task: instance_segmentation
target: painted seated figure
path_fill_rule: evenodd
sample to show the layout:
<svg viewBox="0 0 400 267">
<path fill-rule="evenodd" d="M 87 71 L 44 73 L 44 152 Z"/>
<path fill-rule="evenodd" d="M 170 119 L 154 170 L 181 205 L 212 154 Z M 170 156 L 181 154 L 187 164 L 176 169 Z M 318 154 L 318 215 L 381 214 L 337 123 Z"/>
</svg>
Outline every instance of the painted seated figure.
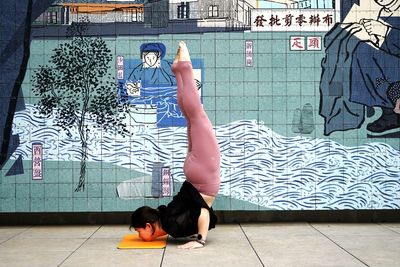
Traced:
<svg viewBox="0 0 400 267">
<path fill-rule="evenodd" d="M 325 134 L 328 135 L 334 131 L 360 128 L 364 121 L 365 107 L 374 107 L 382 110 L 380 117 L 367 125 L 367 130 L 374 133 L 381 133 L 400 127 L 399 105 L 400 106 L 398 81 L 400 81 L 400 48 L 399 44 L 400 32 L 400 0 L 376 0 L 372 1 L 360 0 L 360 6 L 355 4 L 342 23 L 337 24 L 325 37 L 326 55 L 322 62 L 322 71 L 320 88 L 321 94 L 320 114 L 325 118 Z M 360 9 L 364 5 L 365 10 Z"/>
</svg>

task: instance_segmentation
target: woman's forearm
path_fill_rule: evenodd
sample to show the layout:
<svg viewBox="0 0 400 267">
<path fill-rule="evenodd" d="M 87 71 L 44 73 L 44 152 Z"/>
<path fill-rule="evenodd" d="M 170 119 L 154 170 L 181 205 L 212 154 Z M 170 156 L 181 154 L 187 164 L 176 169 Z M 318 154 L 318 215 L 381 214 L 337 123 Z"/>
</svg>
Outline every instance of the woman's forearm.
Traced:
<svg viewBox="0 0 400 267">
<path fill-rule="evenodd" d="M 208 232 L 210 220 L 210 216 L 209 211 L 205 208 L 201 208 L 201 212 L 198 221 L 198 234 L 201 234 L 203 240 L 206 240 Z"/>
</svg>

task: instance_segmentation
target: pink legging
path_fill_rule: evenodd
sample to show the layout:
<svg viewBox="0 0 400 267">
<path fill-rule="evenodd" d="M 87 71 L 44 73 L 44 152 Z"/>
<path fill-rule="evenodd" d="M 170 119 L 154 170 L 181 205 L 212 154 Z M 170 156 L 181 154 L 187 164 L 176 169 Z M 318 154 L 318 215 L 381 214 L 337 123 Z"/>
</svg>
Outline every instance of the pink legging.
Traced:
<svg viewBox="0 0 400 267">
<path fill-rule="evenodd" d="M 205 112 L 202 106 L 193 75 L 192 65 L 190 61 L 180 61 L 172 65 L 172 70 L 176 76 L 178 105 L 185 117 L 187 122 L 188 140 L 188 153 L 185 160 L 184 167 L 184 172 L 187 181 L 191 183 L 200 193 L 211 196 L 217 196 L 220 185 L 220 151 L 212 125 Z"/>
</svg>

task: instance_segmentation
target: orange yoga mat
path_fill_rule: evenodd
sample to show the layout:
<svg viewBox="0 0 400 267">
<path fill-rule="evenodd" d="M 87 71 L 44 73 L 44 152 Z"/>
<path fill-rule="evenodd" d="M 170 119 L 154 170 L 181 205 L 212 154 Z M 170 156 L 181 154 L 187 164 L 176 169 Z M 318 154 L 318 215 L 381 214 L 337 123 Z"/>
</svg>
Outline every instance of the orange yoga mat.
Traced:
<svg viewBox="0 0 400 267">
<path fill-rule="evenodd" d="M 156 249 L 165 248 L 166 246 L 168 234 L 162 237 L 160 237 L 153 241 L 144 241 L 136 234 L 126 234 L 118 246 L 118 249 Z"/>
</svg>

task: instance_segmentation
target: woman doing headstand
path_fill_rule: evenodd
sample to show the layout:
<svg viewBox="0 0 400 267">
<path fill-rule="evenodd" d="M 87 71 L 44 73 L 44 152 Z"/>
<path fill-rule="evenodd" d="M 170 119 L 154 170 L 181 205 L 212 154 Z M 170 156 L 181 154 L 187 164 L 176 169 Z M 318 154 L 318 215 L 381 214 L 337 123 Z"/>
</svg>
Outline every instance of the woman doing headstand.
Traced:
<svg viewBox="0 0 400 267">
<path fill-rule="evenodd" d="M 180 42 L 176 57 L 172 66 L 172 70 L 176 76 L 178 104 L 187 121 L 188 151 L 184 164 L 184 172 L 186 179 L 179 192 L 167 206 L 162 205 L 155 209 L 145 206 L 140 208 L 133 212 L 130 228 L 134 228 L 143 240 L 150 241 L 160 236 L 168 234 L 176 238 L 197 235 L 196 239 L 179 247 L 188 249 L 204 247 L 208 231 L 215 227 L 217 219 L 211 207 L 219 190 L 220 184 L 220 153 L 217 141 L 211 124 L 202 106 L 193 75 L 192 66 L 187 48 L 184 42 Z"/>
</svg>

